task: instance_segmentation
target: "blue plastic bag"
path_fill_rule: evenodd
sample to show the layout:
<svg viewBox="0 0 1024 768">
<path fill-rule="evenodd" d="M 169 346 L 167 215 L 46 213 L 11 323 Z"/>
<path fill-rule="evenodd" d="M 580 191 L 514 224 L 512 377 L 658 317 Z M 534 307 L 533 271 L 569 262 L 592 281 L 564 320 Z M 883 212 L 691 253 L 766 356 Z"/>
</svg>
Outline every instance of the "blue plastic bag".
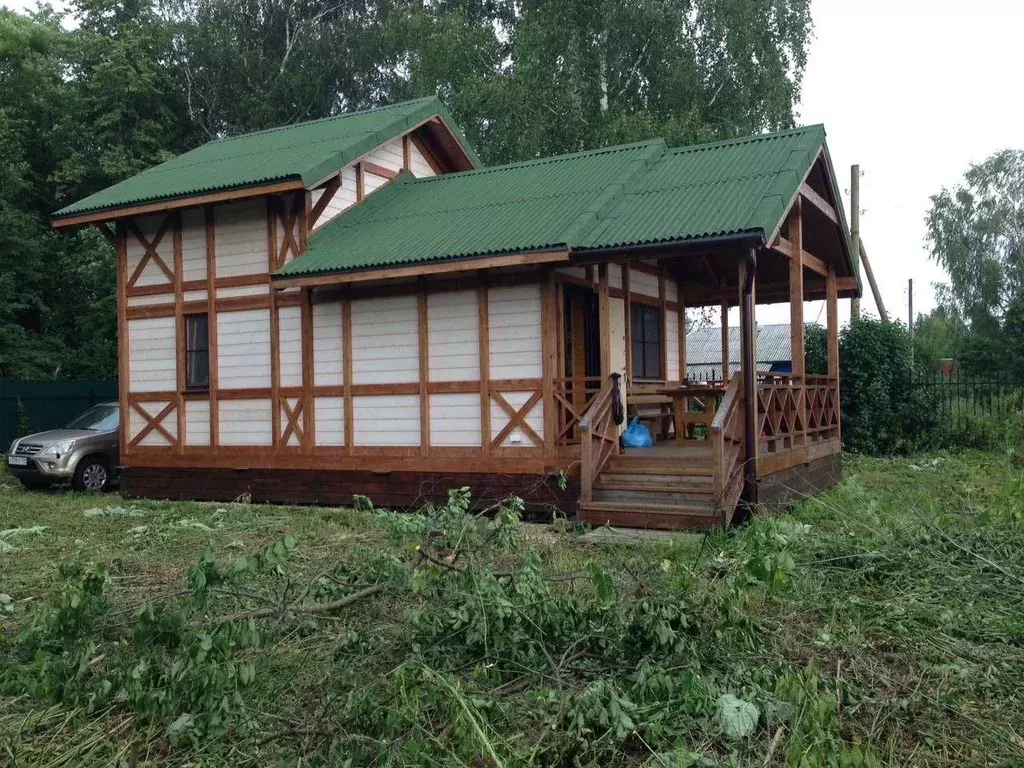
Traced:
<svg viewBox="0 0 1024 768">
<path fill-rule="evenodd" d="M 646 425 L 640 423 L 638 417 L 634 417 L 630 422 L 622 437 L 623 444 L 627 447 L 632 448 L 651 448 L 654 444 L 653 438 L 649 429 Z"/>
</svg>

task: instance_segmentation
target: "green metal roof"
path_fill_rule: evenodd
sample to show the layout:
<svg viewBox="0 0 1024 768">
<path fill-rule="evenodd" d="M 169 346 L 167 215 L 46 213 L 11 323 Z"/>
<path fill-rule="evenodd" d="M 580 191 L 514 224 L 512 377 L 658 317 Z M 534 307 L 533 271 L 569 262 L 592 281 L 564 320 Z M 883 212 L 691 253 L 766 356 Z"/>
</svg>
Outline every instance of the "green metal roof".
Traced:
<svg viewBox="0 0 1024 768">
<path fill-rule="evenodd" d="M 475 165 L 478 159 L 458 132 L 446 109 L 435 96 L 397 104 L 215 140 L 83 199 L 56 212 L 54 218 L 151 201 L 175 198 L 289 179 L 300 180 L 308 187 L 365 153 L 434 115 L 442 115 Z"/>
<path fill-rule="evenodd" d="M 744 235 L 771 237 L 782 220 L 825 140 L 823 126 L 810 127 L 699 146 L 669 149 L 659 140 L 425 179 L 404 175 L 316 232 L 309 240 L 308 252 L 275 274 L 282 278 L 448 259 L 561 248 L 582 250 Z"/>
</svg>

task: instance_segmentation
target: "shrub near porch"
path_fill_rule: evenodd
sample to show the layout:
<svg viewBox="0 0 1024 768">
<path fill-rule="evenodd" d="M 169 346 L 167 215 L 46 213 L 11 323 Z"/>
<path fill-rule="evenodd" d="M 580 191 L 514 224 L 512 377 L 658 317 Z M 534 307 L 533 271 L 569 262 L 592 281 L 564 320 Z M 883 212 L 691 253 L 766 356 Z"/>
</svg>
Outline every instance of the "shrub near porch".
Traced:
<svg viewBox="0 0 1024 768">
<path fill-rule="evenodd" d="M 153 764 L 496 765 L 550 764 L 655 765 L 1012 765 L 1024 760 L 1019 684 L 1024 672 L 1019 604 L 1024 594 L 1024 488 L 1012 456 L 978 454 L 894 460 L 854 458 L 840 486 L 785 516 L 760 518 L 744 530 L 635 544 L 596 545 L 571 527 L 520 524 L 513 504 L 484 519 L 466 514 L 461 493 L 447 507 L 418 514 L 256 506 L 119 502 L 118 498 L 24 493 L 7 487 L 0 498 L 0 567 L 3 573 L 2 754 L 13 765 L 105 765 L 122 759 Z"/>
</svg>

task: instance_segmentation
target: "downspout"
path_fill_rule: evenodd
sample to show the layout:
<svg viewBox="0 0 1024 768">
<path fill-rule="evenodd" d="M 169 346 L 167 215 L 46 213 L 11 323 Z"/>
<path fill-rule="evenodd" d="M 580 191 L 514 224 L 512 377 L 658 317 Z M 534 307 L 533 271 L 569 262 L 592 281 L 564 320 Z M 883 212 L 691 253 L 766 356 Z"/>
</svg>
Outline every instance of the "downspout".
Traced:
<svg viewBox="0 0 1024 768">
<path fill-rule="evenodd" d="M 741 323 L 742 347 L 742 364 L 744 392 L 745 420 L 745 433 L 744 437 L 745 459 L 744 489 L 743 498 L 749 506 L 757 503 L 756 430 L 756 397 L 757 387 L 753 321 L 754 299 L 753 292 L 758 248 L 751 248 L 748 252 L 746 263 L 745 278 L 742 290 Z"/>
</svg>

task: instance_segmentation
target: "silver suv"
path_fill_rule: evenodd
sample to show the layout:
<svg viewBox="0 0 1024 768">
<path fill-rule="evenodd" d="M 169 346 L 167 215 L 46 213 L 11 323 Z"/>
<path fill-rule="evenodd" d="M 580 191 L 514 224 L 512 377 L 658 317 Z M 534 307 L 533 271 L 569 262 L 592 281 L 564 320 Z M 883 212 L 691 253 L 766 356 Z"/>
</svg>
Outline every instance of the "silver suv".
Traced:
<svg viewBox="0 0 1024 768">
<path fill-rule="evenodd" d="M 118 403 L 102 403 L 87 410 L 64 428 L 30 435 L 14 440 L 5 458 L 9 472 L 19 479 L 26 488 L 35 489 L 70 480 L 74 489 L 80 491 L 104 491 L 114 479 L 118 463 L 120 414 Z"/>
</svg>

